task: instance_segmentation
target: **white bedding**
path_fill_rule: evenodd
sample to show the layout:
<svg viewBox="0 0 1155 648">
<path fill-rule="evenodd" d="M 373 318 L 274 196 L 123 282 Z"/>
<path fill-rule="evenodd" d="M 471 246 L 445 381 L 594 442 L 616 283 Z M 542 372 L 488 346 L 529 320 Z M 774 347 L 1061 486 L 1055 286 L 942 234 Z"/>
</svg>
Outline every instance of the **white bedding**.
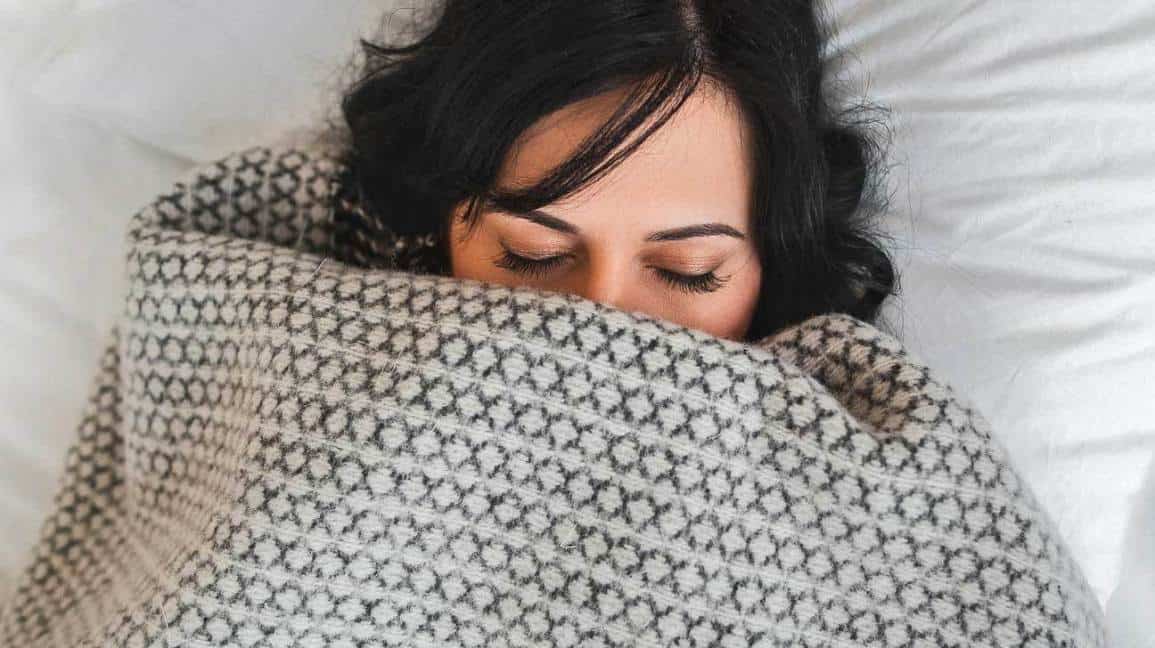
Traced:
<svg viewBox="0 0 1155 648">
<path fill-rule="evenodd" d="M 849 83 L 894 110 L 893 208 L 886 227 L 897 238 L 903 295 L 887 312 L 908 344 L 983 409 L 1010 452 L 1060 527 L 1103 603 L 1118 646 L 1155 646 L 1148 622 L 1155 607 L 1155 439 L 1152 370 L 1155 365 L 1155 28 L 1155 2 L 1115 0 L 1108 10 L 1099 2 L 914 0 L 836 0 L 839 43 L 857 54 L 843 61 Z M 372 31 L 376 14 L 399 3 L 341 0 L 246 0 L 242 2 L 6 0 L 0 3 L 0 191 L 9 210 L 0 221 L 0 506 L 6 525 L 0 533 L 0 590 L 24 555 L 48 503 L 119 292 L 122 227 L 128 215 L 191 164 L 285 133 L 322 115 L 356 35 Z"/>
</svg>

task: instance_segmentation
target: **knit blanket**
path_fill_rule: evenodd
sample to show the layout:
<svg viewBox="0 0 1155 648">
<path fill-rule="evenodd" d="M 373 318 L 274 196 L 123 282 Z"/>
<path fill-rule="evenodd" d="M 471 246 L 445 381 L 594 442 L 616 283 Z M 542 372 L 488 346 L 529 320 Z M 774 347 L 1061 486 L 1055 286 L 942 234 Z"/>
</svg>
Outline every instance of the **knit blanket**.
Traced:
<svg viewBox="0 0 1155 648">
<path fill-rule="evenodd" d="M 974 407 L 890 336 L 866 322 L 835 313 L 818 316 L 746 345 L 571 296 L 509 288 L 394 268 L 370 268 L 343 261 L 331 219 L 337 158 L 314 149 L 259 147 L 199 168 L 133 218 L 128 239 L 129 290 L 68 459 L 57 499 L 14 595 L 0 609 L 0 646 L 360 646 L 741 647 L 754 646 L 1105 646 L 1102 613 L 1064 544 Z"/>
</svg>

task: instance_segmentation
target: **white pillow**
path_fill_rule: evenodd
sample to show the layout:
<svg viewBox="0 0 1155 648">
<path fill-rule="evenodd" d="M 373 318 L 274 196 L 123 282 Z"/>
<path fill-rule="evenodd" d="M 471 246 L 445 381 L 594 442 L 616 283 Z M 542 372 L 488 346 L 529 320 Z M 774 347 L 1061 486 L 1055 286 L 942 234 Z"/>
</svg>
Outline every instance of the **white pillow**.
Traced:
<svg viewBox="0 0 1155 648">
<path fill-rule="evenodd" d="M 0 192 L 5 204 L 0 223 L 0 509 L 5 523 L 0 533 L 0 599 L 23 563 L 50 503 L 111 323 L 121 301 L 125 225 L 129 217 L 192 165 L 257 142 L 265 143 L 310 123 L 332 108 L 345 63 L 356 48 L 356 36 L 373 32 L 388 3 L 365 0 L 245 0 L 241 2 L 190 2 L 174 0 L 0 0 Z"/>
<path fill-rule="evenodd" d="M 89 0 L 87 7 L 58 13 L 51 30 L 42 35 L 55 52 L 33 82 L 31 92 L 46 103 L 71 110 L 97 123 L 174 155 L 201 160 L 217 158 L 241 146 L 263 143 L 334 111 L 334 101 L 349 71 L 341 67 L 355 51 L 357 36 L 374 33 L 383 17 L 398 22 L 413 11 L 400 3 L 368 0 L 250 0 L 222 3 L 212 2 Z"/>
<path fill-rule="evenodd" d="M 895 253 L 902 272 L 903 297 L 886 310 L 903 339 L 981 408 L 1061 530 L 1109 614 L 1116 645 L 1152 646 L 1151 613 L 1155 606 L 1155 236 L 1155 3 L 1145 0 L 1099 2 L 921 0 L 908 2 L 836 0 L 837 46 L 854 52 L 842 64 L 845 79 L 894 111 L 893 202 L 886 228 L 902 243 Z"/>
</svg>

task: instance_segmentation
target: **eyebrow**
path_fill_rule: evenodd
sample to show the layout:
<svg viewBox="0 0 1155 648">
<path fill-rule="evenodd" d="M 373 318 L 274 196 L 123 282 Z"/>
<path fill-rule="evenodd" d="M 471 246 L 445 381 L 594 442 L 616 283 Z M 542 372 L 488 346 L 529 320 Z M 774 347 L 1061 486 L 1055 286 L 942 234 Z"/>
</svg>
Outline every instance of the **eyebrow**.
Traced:
<svg viewBox="0 0 1155 648">
<path fill-rule="evenodd" d="M 743 234 L 729 225 L 714 222 L 699 224 L 657 231 L 648 234 L 645 240 L 651 242 L 660 242 L 682 240 L 690 238 L 710 236 L 728 236 L 740 239 L 746 239 Z M 530 221 L 557 231 L 569 234 L 575 234 L 579 232 L 578 228 L 564 220 L 541 210 L 532 210 L 524 213 L 500 211 L 500 213 Z"/>
</svg>

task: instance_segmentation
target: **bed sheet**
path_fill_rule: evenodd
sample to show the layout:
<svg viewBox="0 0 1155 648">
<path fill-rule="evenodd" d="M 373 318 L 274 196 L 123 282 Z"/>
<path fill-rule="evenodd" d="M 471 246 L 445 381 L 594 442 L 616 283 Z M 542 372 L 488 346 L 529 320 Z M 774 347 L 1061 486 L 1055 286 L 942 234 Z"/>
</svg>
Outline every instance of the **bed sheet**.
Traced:
<svg viewBox="0 0 1155 648">
<path fill-rule="evenodd" d="M 1068 541 L 1105 607 L 1116 646 L 1155 646 L 1148 623 L 1155 601 L 1155 446 L 1151 378 L 1155 357 L 1155 79 L 1155 5 L 1146 0 L 1117 0 L 1108 11 L 1092 2 L 835 0 L 830 8 L 837 32 L 832 54 L 847 94 L 862 94 L 890 108 L 894 131 L 889 186 L 894 199 L 885 223 L 902 276 L 902 294 L 886 311 L 909 347 L 979 405 Z M 408 2 L 257 0 L 229 3 L 10 0 L 0 4 L 0 192 L 10 210 L 0 222 L 0 508 L 6 521 L 0 558 L 0 589 L 22 561 L 52 494 L 119 293 L 123 227 L 130 214 L 191 165 L 313 123 L 329 108 L 355 37 L 370 31 L 384 12 L 403 25 Z"/>
</svg>

